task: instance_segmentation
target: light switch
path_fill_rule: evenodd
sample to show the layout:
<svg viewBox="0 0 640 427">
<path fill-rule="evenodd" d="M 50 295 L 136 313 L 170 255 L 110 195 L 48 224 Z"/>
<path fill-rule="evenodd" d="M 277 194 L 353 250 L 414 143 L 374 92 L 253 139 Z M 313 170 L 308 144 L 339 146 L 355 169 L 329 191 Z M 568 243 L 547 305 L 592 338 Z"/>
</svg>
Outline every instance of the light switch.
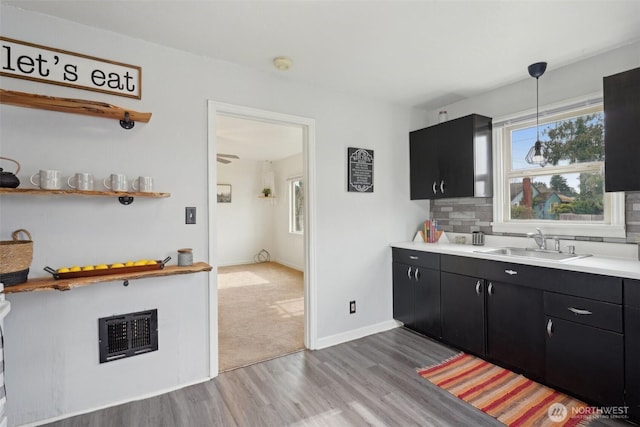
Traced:
<svg viewBox="0 0 640 427">
<path fill-rule="evenodd" d="M 196 207 L 186 207 L 185 210 L 185 224 L 196 224 Z"/>
</svg>

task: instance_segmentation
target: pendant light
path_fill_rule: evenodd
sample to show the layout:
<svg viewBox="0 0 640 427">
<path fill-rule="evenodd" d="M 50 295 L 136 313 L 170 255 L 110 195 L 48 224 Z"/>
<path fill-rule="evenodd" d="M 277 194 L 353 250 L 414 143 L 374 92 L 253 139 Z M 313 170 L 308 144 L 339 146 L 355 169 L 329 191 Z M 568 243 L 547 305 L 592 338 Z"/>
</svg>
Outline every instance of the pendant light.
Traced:
<svg viewBox="0 0 640 427">
<path fill-rule="evenodd" d="M 542 145 L 539 136 L 539 96 L 538 81 L 539 77 L 543 75 L 546 70 L 547 64 L 546 62 L 539 62 L 530 65 L 528 68 L 529 75 L 536 78 L 536 141 L 527 154 L 525 160 L 530 164 L 536 164 L 544 167 L 547 162 L 542 152 Z"/>
</svg>

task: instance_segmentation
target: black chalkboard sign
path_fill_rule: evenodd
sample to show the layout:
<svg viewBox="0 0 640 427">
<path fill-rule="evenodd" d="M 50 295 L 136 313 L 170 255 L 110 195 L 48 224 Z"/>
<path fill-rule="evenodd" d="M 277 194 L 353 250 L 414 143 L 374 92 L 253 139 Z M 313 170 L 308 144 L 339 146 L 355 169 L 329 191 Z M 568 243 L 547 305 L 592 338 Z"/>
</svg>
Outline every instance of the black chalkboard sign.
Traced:
<svg viewBox="0 0 640 427">
<path fill-rule="evenodd" d="M 348 183 L 347 188 L 348 192 L 373 193 L 373 178 L 374 154 L 373 150 L 369 150 L 360 148 L 349 147 L 348 150 L 347 162 L 348 166 Z"/>
</svg>

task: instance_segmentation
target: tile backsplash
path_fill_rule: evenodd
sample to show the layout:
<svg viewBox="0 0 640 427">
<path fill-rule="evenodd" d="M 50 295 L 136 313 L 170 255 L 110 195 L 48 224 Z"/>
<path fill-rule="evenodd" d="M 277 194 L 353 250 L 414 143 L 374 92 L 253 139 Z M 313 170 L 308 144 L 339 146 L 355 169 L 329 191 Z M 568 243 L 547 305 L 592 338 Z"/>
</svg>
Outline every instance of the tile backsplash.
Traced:
<svg viewBox="0 0 640 427">
<path fill-rule="evenodd" d="M 493 233 L 491 225 L 493 218 L 493 198 L 453 198 L 451 199 L 438 199 L 430 201 L 430 214 L 432 218 L 438 221 L 439 228 L 445 231 L 459 233 L 470 233 L 474 231 L 482 231 L 487 234 L 505 234 L 503 233 Z M 576 240 L 602 241 L 616 243 L 633 243 L 640 242 L 640 192 L 626 192 L 625 197 L 626 238 L 596 238 L 575 236 Z"/>
</svg>

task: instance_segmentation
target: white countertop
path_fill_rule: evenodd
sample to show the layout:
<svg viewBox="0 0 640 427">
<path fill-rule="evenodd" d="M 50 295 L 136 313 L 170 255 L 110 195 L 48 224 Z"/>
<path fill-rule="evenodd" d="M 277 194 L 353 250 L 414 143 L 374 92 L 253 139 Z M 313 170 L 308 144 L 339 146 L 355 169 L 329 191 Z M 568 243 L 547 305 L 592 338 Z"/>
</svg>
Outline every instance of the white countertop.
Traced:
<svg viewBox="0 0 640 427">
<path fill-rule="evenodd" d="M 392 247 L 451 255 L 455 255 L 520 264 L 598 274 L 627 278 L 640 279 L 640 261 L 626 258 L 609 257 L 597 255 L 560 262 L 540 259 L 533 259 L 502 255 L 482 253 L 476 251 L 485 251 L 498 248 L 500 246 L 475 246 L 467 244 L 399 242 L 390 244 Z"/>
</svg>

